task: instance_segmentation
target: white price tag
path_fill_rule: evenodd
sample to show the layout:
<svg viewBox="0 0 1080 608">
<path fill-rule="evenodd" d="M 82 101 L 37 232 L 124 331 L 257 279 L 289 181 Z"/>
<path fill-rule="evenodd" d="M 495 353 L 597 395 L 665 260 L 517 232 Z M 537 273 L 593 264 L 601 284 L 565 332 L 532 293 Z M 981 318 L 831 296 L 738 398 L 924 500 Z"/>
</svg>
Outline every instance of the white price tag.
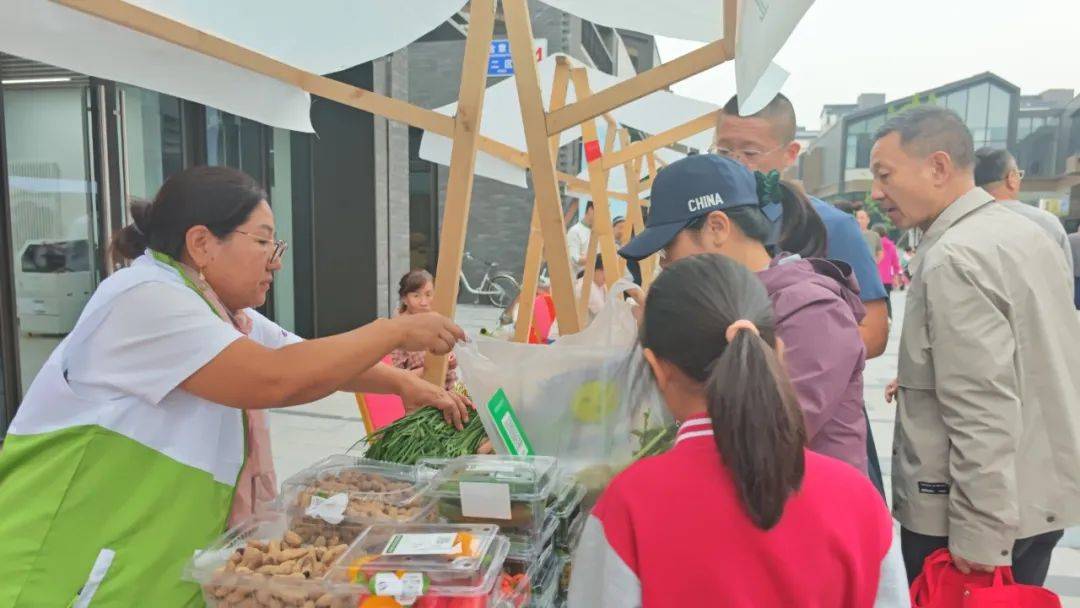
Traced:
<svg viewBox="0 0 1080 608">
<path fill-rule="evenodd" d="M 421 533 L 419 534 L 397 534 L 391 537 L 384 550 L 382 555 L 454 555 L 458 535 L 454 533 Z"/>
<path fill-rule="evenodd" d="M 512 516 L 510 494 L 510 485 L 502 483 L 480 482 L 459 482 L 462 513 L 464 517 L 510 520 Z"/>
<path fill-rule="evenodd" d="M 338 493 L 328 498 L 324 498 L 317 496 L 313 496 L 305 512 L 307 516 L 320 519 L 335 526 L 343 521 L 345 512 L 348 505 L 349 498 L 346 493 Z"/>
<path fill-rule="evenodd" d="M 378 597 L 393 597 L 401 606 L 412 606 L 424 592 L 424 575 L 420 573 L 405 573 L 399 578 L 395 573 L 383 572 L 376 574 L 373 578 L 373 593 Z"/>
</svg>

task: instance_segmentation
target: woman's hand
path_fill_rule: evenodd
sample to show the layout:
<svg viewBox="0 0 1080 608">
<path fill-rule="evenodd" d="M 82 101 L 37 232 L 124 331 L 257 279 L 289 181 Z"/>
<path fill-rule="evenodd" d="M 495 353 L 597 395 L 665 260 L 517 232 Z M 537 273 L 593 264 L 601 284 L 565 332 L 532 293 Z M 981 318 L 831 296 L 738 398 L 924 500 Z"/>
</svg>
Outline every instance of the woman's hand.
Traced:
<svg viewBox="0 0 1080 608">
<path fill-rule="evenodd" d="M 407 351 L 425 351 L 440 355 L 444 355 L 450 352 L 458 342 L 463 342 L 466 338 L 464 331 L 450 320 L 437 313 L 420 313 L 399 316 L 391 320 L 400 337 L 398 346 Z"/>
<path fill-rule="evenodd" d="M 400 390 L 400 395 L 407 413 L 426 406 L 433 406 L 441 411 L 447 423 L 453 425 L 457 430 L 462 430 L 465 422 L 469 421 L 471 404 L 468 400 L 461 396 L 410 374 L 402 377 L 407 378 Z"/>
</svg>

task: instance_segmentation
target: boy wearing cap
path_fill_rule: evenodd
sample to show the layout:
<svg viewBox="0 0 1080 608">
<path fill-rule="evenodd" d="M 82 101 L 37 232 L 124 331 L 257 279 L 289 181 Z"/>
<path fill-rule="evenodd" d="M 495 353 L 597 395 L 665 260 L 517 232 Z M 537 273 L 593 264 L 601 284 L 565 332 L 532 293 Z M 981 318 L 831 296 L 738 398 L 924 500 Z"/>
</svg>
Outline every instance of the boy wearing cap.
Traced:
<svg viewBox="0 0 1080 608">
<path fill-rule="evenodd" d="M 754 174 L 734 160 L 711 154 L 688 157 L 672 164 L 659 173 L 653 184 L 651 210 L 645 230 L 619 252 L 625 258 L 637 261 L 660 252 L 662 267 L 686 257 L 709 252 L 727 255 L 758 274 L 773 303 L 777 334 L 784 344 L 784 360 L 805 416 L 809 449 L 845 461 L 866 474 L 869 470 L 866 444 L 867 422 L 863 407 L 863 371 L 866 353 L 859 331 L 859 322 L 865 311 L 858 295 L 858 287 L 847 264 L 783 253 L 773 258 L 767 247 L 796 249 L 810 256 L 822 256 L 826 243 L 825 227 L 797 187 Z"/>
</svg>

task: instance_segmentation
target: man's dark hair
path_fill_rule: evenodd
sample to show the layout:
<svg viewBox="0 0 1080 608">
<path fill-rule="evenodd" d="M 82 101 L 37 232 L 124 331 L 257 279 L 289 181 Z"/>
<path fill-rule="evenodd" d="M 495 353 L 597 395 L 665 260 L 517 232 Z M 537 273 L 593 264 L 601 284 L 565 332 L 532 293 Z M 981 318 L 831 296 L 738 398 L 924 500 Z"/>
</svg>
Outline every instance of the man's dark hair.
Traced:
<svg viewBox="0 0 1080 608">
<path fill-rule="evenodd" d="M 1004 149 L 997 149 L 989 147 L 983 147 L 975 152 L 975 168 L 974 172 L 976 185 L 980 187 L 995 182 L 1004 180 L 1017 166 L 1015 159 L 1011 153 Z"/>
<path fill-rule="evenodd" d="M 589 210 L 593 209 L 594 205 L 593 201 L 589 200 L 591 201 L 587 201 L 585 209 L 586 214 Z"/>
<path fill-rule="evenodd" d="M 746 117 L 760 118 L 766 120 L 773 126 L 774 132 L 778 138 L 785 143 L 794 141 L 796 134 L 796 115 L 792 104 L 788 98 L 779 92 L 766 106 L 751 116 Z M 740 116 L 737 94 L 727 102 L 723 108 L 724 115 Z"/>
<path fill-rule="evenodd" d="M 938 151 L 946 152 L 957 167 L 970 168 L 973 163 L 974 152 L 973 139 L 970 131 L 961 118 L 953 111 L 938 106 L 924 105 L 905 110 L 887 120 L 874 136 L 875 142 L 895 132 L 899 134 L 901 144 L 914 149 L 922 155 L 927 156 Z"/>
</svg>

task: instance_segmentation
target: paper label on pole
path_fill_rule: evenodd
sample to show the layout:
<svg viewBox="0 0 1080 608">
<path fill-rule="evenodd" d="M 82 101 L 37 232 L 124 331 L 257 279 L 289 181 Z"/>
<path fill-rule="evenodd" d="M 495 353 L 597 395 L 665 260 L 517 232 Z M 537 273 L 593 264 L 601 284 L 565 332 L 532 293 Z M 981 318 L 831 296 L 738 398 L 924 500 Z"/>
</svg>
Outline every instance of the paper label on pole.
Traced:
<svg viewBox="0 0 1080 608">
<path fill-rule="evenodd" d="M 451 555 L 455 553 L 458 537 L 457 533 L 416 533 L 414 534 L 395 534 L 389 541 L 383 551 L 383 555 Z"/>
<path fill-rule="evenodd" d="M 499 389 L 487 404 L 487 408 L 508 453 L 517 456 L 530 456 L 536 454 L 528 437 L 503 390 Z"/>
<path fill-rule="evenodd" d="M 601 158 L 602 154 L 599 141 L 593 140 L 584 143 L 584 151 L 587 162 L 592 162 Z"/>
<path fill-rule="evenodd" d="M 328 523 L 335 525 L 339 524 L 343 521 L 349 498 L 346 493 L 338 493 L 328 498 L 324 498 L 319 496 L 312 496 L 311 500 L 305 512 L 307 516 L 320 519 Z"/>
<path fill-rule="evenodd" d="M 512 516 L 509 485 L 504 483 L 480 482 L 459 482 L 462 515 L 465 517 L 506 520 L 510 520 Z"/>
</svg>

